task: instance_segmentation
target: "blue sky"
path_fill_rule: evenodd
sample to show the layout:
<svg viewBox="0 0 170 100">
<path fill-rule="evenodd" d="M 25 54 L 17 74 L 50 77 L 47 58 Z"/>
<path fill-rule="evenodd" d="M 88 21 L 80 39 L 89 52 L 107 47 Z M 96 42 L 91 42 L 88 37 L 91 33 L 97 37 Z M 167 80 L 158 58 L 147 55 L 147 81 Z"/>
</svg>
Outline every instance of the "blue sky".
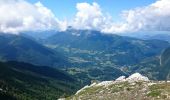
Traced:
<svg viewBox="0 0 170 100">
<path fill-rule="evenodd" d="M 115 18 L 118 19 L 119 17 L 119 13 L 120 15 L 121 11 L 131 9 L 138 7 L 141 7 L 146 6 L 150 4 L 155 2 L 157 0 L 30 0 L 27 2 L 35 3 L 39 1 L 45 6 L 52 10 L 53 13 L 60 19 L 70 18 L 74 17 L 74 16 L 76 12 L 76 4 L 78 3 L 85 2 L 90 3 L 90 4 L 94 2 L 98 3 L 104 12 L 109 13 L 115 20 Z"/>
</svg>

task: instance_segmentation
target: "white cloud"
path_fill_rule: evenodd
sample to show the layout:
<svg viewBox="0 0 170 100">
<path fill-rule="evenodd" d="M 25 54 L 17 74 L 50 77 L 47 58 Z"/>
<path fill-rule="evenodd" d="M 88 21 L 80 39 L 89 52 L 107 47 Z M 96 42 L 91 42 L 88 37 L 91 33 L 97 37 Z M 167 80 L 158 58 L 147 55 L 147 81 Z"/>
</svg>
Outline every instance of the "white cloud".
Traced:
<svg viewBox="0 0 170 100">
<path fill-rule="evenodd" d="M 100 30 L 105 27 L 105 25 L 110 23 L 110 16 L 107 16 L 103 14 L 101 9 L 99 5 L 96 3 L 92 3 L 92 5 L 91 5 L 87 3 L 78 3 L 76 9 L 77 7 L 78 12 L 77 12 L 73 22 L 71 25 L 74 27 L 72 28 L 81 29 L 87 29 Z"/>
<path fill-rule="evenodd" d="M 160 0 L 148 6 L 144 7 L 142 7 L 126 11 L 124 11 L 122 15 L 125 20 L 125 24 L 124 22 L 121 26 L 120 24 L 120 29 L 122 29 L 122 32 L 127 31 L 131 32 L 138 31 L 145 31 L 143 30 L 152 31 L 170 31 L 170 5 L 170 0 Z"/>
<path fill-rule="evenodd" d="M 19 33 L 17 32 L 28 31 L 44 30 L 49 29 L 61 29 L 61 30 L 65 28 L 64 24 L 56 18 L 52 11 L 47 8 L 40 3 L 42 2 L 38 2 L 35 4 L 28 3 L 27 1 L 23 0 L 1 0 L 0 3 L 0 32 Z M 61 27 L 60 24 L 63 24 Z"/>
<path fill-rule="evenodd" d="M 170 31 L 170 0 L 159 0 L 154 3 L 144 7 L 139 7 L 134 9 L 123 11 L 121 15 L 122 15 L 122 21 L 117 23 L 113 22 L 111 17 L 102 12 L 102 10 L 98 4 L 96 3 L 94 3 L 91 5 L 87 3 L 78 3 L 77 5 L 77 9 L 78 11 L 76 15 L 74 20 L 73 27 L 77 29 L 93 29 L 108 33 L 124 33 L 128 32 L 147 31 Z"/>
<path fill-rule="evenodd" d="M 74 27 L 72 28 L 79 29 L 89 29 L 101 31 L 107 33 L 115 33 L 124 32 L 125 29 L 126 31 L 127 25 L 123 23 L 115 23 L 112 21 L 112 17 L 109 15 L 104 13 L 101 8 L 98 4 L 94 2 L 94 3 L 91 4 L 87 3 L 77 3 L 77 7 L 76 7 L 78 11 L 76 14 L 76 15 L 72 24 L 70 25 Z"/>
<path fill-rule="evenodd" d="M 106 14 L 96 2 L 95 4 L 95 2 L 91 4 L 87 3 L 77 3 L 77 12 L 74 19 L 69 19 L 69 21 L 62 21 L 58 20 L 51 10 L 46 7 L 39 2 L 38 1 L 35 5 L 30 3 L 25 0 L 0 0 L 0 32 L 5 32 L 16 33 L 24 31 L 49 30 L 47 29 L 66 30 L 67 26 L 71 26 L 76 29 L 88 29 L 101 31 L 107 33 L 125 33 L 130 32 L 145 31 L 170 31 L 170 5 L 170 0 L 159 0 L 154 3 L 144 7 L 139 7 L 134 9 L 123 11 L 121 15 L 122 15 L 122 21 L 120 22 L 115 23 L 110 15 Z"/>
</svg>

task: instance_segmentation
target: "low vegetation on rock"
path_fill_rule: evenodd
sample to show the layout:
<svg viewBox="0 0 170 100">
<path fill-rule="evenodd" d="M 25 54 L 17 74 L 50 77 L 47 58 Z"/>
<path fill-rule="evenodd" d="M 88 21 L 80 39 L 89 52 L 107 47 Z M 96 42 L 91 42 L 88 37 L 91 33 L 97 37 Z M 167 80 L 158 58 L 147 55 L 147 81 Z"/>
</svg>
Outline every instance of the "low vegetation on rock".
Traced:
<svg viewBox="0 0 170 100">
<path fill-rule="evenodd" d="M 97 83 L 92 83 L 91 85 L 87 86 L 86 86 L 78 91 L 77 92 L 76 94 L 68 98 L 62 99 L 65 100 L 170 100 L 170 82 L 160 81 L 152 81 L 138 73 L 136 73 L 126 78 L 122 76 L 115 80 L 111 81 L 105 81 Z"/>
</svg>

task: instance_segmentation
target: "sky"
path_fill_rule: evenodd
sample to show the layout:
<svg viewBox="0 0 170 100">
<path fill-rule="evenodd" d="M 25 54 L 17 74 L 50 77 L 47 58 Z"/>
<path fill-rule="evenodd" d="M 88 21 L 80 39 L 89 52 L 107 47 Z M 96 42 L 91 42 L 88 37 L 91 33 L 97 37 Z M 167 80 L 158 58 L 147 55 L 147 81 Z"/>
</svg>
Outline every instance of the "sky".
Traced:
<svg viewBox="0 0 170 100">
<path fill-rule="evenodd" d="M 81 2 L 91 3 L 95 2 L 99 4 L 101 6 L 102 10 L 112 15 L 112 16 L 115 20 L 119 20 L 120 16 L 120 13 L 124 10 L 132 9 L 138 7 L 146 6 L 156 1 L 157 0 L 28 0 L 29 2 L 34 3 L 38 2 L 38 1 L 42 2 L 43 6 L 44 5 L 53 11 L 53 12 L 59 19 L 70 18 L 70 17 L 73 18 L 75 14 L 77 9 L 75 8 L 77 7 L 75 7 L 77 3 L 83 3 Z"/>
<path fill-rule="evenodd" d="M 157 32 L 159 33 L 163 32 L 170 33 L 170 27 L 170 0 L 0 0 L 0 33 L 12 33 L 16 34 L 21 33 L 24 31 L 43 31 L 50 30 L 65 31 L 70 25 L 73 29 L 82 30 L 96 30 L 104 33 L 111 34 L 122 34 L 137 33 L 146 32 L 153 33 Z"/>
</svg>

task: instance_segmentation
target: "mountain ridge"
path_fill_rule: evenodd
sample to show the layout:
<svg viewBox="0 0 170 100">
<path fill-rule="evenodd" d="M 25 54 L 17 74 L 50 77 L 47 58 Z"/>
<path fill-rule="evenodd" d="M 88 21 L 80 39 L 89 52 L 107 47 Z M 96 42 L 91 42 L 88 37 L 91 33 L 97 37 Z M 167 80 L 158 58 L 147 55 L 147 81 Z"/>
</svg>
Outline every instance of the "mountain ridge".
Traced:
<svg viewBox="0 0 170 100">
<path fill-rule="evenodd" d="M 27 37 L 25 37 L 21 35 L 3 34 L 4 35 L 0 35 L 0 60 L 3 61 L 18 61 L 30 63 L 38 65 L 55 66 L 64 66 L 64 64 L 63 62 L 67 63 L 66 58 L 67 60 L 67 58 L 63 56 L 49 48 L 46 47 L 32 39 Z"/>
</svg>

